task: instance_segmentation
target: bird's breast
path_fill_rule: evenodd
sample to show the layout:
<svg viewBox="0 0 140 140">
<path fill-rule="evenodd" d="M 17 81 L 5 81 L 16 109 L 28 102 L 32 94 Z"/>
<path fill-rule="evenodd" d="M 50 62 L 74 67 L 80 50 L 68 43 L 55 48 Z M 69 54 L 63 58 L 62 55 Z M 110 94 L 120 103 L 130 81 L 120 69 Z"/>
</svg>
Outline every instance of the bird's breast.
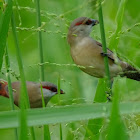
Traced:
<svg viewBox="0 0 140 140">
<path fill-rule="evenodd" d="M 71 47 L 71 55 L 73 59 L 76 64 L 82 66 L 80 69 L 86 73 L 95 77 L 102 78 L 106 75 L 105 74 L 104 59 L 102 55 L 101 57 L 102 48 L 98 46 L 97 45 L 94 41 L 92 41 L 89 43 L 85 43 L 85 41 L 82 41 L 76 45 Z M 114 64 L 110 65 L 111 78 L 112 77 L 117 74 L 120 70 L 116 64 Z"/>
<path fill-rule="evenodd" d="M 101 59 L 100 61 L 100 58 L 97 53 L 92 50 L 91 52 L 91 49 L 87 46 L 88 47 L 81 46 L 77 46 L 72 48 L 71 49 L 71 55 L 73 59 L 76 64 L 81 66 L 83 67 L 80 67 L 81 70 L 89 74 L 90 75 L 97 77 L 104 77 L 105 72 L 104 72 L 103 68 L 104 70 L 104 65 L 102 61 Z"/>
</svg>

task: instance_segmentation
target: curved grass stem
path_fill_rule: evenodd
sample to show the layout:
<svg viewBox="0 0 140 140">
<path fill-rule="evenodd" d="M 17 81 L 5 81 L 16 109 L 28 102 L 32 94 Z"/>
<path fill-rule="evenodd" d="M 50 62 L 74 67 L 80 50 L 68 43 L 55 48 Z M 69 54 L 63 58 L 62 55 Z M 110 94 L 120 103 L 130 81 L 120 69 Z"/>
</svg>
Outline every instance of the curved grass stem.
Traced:
<svg viewBox="0 0 140 140">
<path fill-rule="evenodd" d="M 12 27 L 13 35 L 15 43 L 16 53 L 18 64 L 21 80 L 21 85 L 20 89 L 21 87 L 20 102 L 20 110 L 21 108 L 20 115 L 20 140 L 24 140 L 27 139 L 28 133 L 27 120 L 26 109 L 30 108 L 29 100 L 26 86 L 26 82 L 24 72 L 22 60 L 21 53 L 20 51 L 18 37 L 16 31 L 16 26 L 15 22 L 14 13 L 12 13 L 11 23 Z M 31 135 L 33 140 L 35 140 L 35 135 L 33 127 L 31 127 L 30 132 L 31 130 Z"/>
<path fill-rule="evenodd" d="M 102 11 L 101 0 L 99 0 L 99 8 L 98 13 L 100 25 L 100 29 L 101 35 L 102 44 L 103 48 L 102 46 L 103 53 L 107 54 L 105 53 L 107 53 L 106 41 L 104 27 L 103 15 Z M 106 75 L 107 85 L 107 91 L 109 94 L 110 96 L 111 94 L 111 81 L 109 67 L 108 57 L 105 55 L 104 58 L 105 71 Z"/>
</svg>

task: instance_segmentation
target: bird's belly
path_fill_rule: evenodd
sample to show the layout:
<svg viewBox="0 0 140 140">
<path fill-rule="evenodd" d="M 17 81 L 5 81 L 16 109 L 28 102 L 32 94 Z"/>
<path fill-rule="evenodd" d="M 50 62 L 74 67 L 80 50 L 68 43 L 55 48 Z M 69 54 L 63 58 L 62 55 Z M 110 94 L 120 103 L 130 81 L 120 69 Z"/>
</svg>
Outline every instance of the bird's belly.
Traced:
<svg viewBox="0 0 140 140">
<path fill-rule="evenodd" d="M 102 62 L 102 64 L 97 61 L 99 61 L 96 57 L 92 59 L 88 59 L 88 56 L 82 55 L 74 55 L 76 56 L 72 56 L 72 57 L 74 61 L 78 66 L 81 70 L 90 75 L 96 77 L 100 78 L 104 77 L 105 73 L 103 69 L 104 69 L 104 65 Z"/>
<path fill-rule="evenodd" d="M 30 102 L 30 107 L 33 108 L 38 108 L 42 107 L 42 100 L 40 99 L 41 100 L 37 100 L 34 102 Z"/>
<path fill-rule="evenodd" d="M 72 57 L 74 61 L 78 66 L 81 70 L 90 75 L 98 78 L 101 78 L 105 77 L 105 72 L 104 59 L 98 59 L 100 58 L 95 55 L 95 58 L 92 54 L 92 59 L 89 57 L 84 55 L 84 52 L 83 54 L 79 53 L 79 54 L 72 56 Z M 113 77 L 115 76 L 121 71 L 118 65 L 114 64 L 112 66 L 111 64 L 109 68 L 110 70 L 110 76 Z"/>
</svg>

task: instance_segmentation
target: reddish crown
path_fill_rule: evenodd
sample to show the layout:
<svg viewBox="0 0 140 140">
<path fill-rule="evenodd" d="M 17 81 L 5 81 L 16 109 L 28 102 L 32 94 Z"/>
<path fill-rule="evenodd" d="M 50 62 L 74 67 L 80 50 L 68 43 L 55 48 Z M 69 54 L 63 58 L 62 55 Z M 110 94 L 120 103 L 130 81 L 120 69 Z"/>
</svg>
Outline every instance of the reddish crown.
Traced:
<svg viewBox="0 0 140 140">
<path fill-rule="evenodd" d="M 2 80 L 0 80 L 0 95 L 8 98 L 10 97 L 8 96 L 6 91 L 5 88 L 8 84 L 6 81 Z"/>
</svg>

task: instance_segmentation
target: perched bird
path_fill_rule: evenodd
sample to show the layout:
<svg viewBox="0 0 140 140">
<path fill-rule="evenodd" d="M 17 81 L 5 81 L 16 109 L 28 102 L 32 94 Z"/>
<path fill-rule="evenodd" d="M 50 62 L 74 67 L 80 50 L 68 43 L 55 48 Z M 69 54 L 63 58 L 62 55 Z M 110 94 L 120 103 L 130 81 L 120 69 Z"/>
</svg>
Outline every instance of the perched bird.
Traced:
<svg viewBox="0 0 140 140">
<path fill-rule="evenodd" d="M 30 103 L 30 107 L 33 108 L 37 108 L 42 107 L 42 103 L 41 86 L 42 86 L 43 95 L 44 95 L 45 104 L 47 104 L 50 99 L 55 95 L 57 94 L 57 86 L 51 83 L 47 82 L 36 83 L 34 82 L 26 82 L 27 90 L 29 98 Z M 19 100 L 20 96 L 19 98 L 20 92 L 20 83 L 18 80 L 17 82 L 13 82 L 12 84 L 13 92 L 14 104 L 18 106 L 19 106 Z M 0 80 L 0 95 L 4 96 L 5 97 L 9 98 L 8 85 L 8 83 L 6 81 L 2 80 Z M 63 94 L 64 94 L 63 90 L 60 90 L 60 93 Z"/>
<path fill-rule="evenodd" d="M 90 36 L 91 31 L 93 26 L 99 23 L 98 20 L 96 20 L 86 17 L 80 17 L 76 19 L 71 23 L 67 36 L 67 40 L 70 46 L 71 51 L 71 55 L 73 59 L 76 64 L 81 66 L 83 67 L 80 67 L 81 70 L 90 75 L 99 78 L 103 78 L 105 75 L 104 59 L 104 55 L 108 56 L 110 73 L 111 78 L 112 78 L 118 75 L 123 76 L 121 77 L 125 76 L 128 78 L 140 81 L 140 72 L 133 67 L 131 66 L 127 63 L 123 61 L 114 55 L 112 51 L 108 49 L 106 54 L 103 53 L 102 48 L 102 44 L 98 42 L 92 38 Z"/>
</svg>

